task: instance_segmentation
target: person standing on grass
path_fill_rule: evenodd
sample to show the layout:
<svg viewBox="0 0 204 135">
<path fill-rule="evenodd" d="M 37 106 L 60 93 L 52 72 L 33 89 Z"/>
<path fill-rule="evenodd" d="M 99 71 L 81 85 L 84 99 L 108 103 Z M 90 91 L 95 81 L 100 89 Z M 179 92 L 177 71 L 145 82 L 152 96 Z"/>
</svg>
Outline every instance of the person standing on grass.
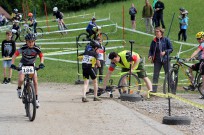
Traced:
<svg viewBox="0 0 204 135">
<path fill-rule="evenodd" d="M 11 41 L 12 33 L 11 31 L 7 31 L 6 34 L 6 40 L 3 40 L 2 42 L 1 49 L 3 61 L 3 67 L 4 79 L 2 83 L 5 84 L 6 84 L 11 82 L 12 73 L 12 69 L 10 68 L 11 64 L 12 57 L 14 54 L 16 50 L 16 45 L 14 41 L 12 39 Z M 9 75 L 7 80 L 7 78 L 6 71 L 7 67 L 9 70 Z"/>
<path fill-rule="evenodd" d="M 154 63 L 153 83 L 153 92 L 157 92 L 157 87 L 160 71 L 162 66 L 163 66 L 165 73 L 166 74 L 167 74 L 169 67 L 168 69 L 168 64 L 169 60 L 167 58 L 167 54 L 168 54 L 172 53 L 173 49 L 172 45 L 169 39 L 165 37 L 164 36 L 164 30 L 162 28 L 158 27 L 156 28 L 155 29 L 155 33 L 156 37 L 152 40 L 149 51 L 148 59 L 153 63 Z M 169 66 L 170 68 L 170 63 Z"/>
<path fill-rule="evenodd" d="M 93 81 L 94 89 L 94 99 L 92 100 L 96 101 L 100 101 L 101 100 L 98 96 L 97 98 L 98 86 L 97 77 L 95 71 L 94 72 L 95 65 L 99 67 L 101 67 L 100 62 L 98 59 L 98 55 L 96 51 L 99 47 L 100 49 L 100 45 L 99 43 L 95 41 L 91 41 L 90 46 L 93 47 L 88 50 L 86 47 L 85 52 L 78 56 L 81 56 L 82 60 L 82 69 L 84 82 L 84 86 L 82 92 L 83 93 L 82 98 L 82 102 L 89 102 L 89 101 L 86 97 L 86 93 L 88 89 L 89 83 L 89 78 L 90 76 Z"/>
<path fill-rule="evenodd" d="M 187 39 L 186 29 L 187 31 L 188 23 L 188 17 L 187 16 L 188 12 L 189 11 L 185 10 L 181 13 L 182 15 L 180 19 L 180 30 L 178 34 L 178 41 L 180 41 L 180 37 L 182 34 L 182 39 L 185 43 Z"/>
<path fill-rule="evenodd" d="M 153 10 L 152 6 L 149 4 L 149 0 L 145 0 L 145 4 L 146 3 L 144 7 L 143 8 L 142 14 L 142 18 L 144 18 L 146 28 L 146 32 L 149 33 L 151 32 L 152 34 L 154 31 L 154 29 L 152 24 Z"/>
<path fill-rule="evenodd" d="M 156 18 L 155 9 L 155 5 L 158 0 L 153 0 L 152 6 L 154 13 L 153 12 L 152 24 L 155 28 L 156 25 Z"/>
<path fill-rule="evenodd" d="M 163 1 L 162 3 L 161 0 L 158 0 L 155 5 L 155 12 L 156 22 L 156 26 L 154 27 L 160 27 L 160 21 L 162 25 L 162 28 L 165 29 L 165 27 L 163 17 L 163 11 L 165 8 Z"/>
<path fill-rule="evenodd" d="M 132 29 L 135 30 L 136 28 L 136 17 L 137 11 L 133 3 L 132 2 L 131 8 L 129 10 L 130 17 L 132 24 Z"/>
</svg>

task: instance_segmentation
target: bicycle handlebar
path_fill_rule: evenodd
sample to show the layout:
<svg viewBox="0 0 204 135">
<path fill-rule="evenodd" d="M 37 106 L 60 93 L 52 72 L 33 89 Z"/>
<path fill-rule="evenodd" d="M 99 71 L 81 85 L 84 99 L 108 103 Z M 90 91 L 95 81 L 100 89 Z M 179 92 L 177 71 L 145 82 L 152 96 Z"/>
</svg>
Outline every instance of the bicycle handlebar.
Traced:
<svg viewBox="0 0 204 135">
<path fill-rule="evenodd" d="M 14 68 L 11 69 L 15 70 L 20 71 L 22 70 L 22 67 L 18 67 Z M 39 70 L 43 68 L 38 67 L 34 67 L 34 70 L 38 71 Z"/>
</svg>

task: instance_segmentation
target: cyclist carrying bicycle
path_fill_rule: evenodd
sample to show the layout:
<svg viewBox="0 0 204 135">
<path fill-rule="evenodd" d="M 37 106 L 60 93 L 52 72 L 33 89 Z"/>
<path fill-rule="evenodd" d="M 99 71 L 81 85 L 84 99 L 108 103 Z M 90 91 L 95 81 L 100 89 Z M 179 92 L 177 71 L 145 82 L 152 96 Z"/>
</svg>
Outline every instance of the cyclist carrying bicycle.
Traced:
<svg viewBox="0 0 204 135">
<path fill-rule="evenodd" d="M 11 17 L 13 21 L 16 20 L 21 21 L 22 20 L 22 16 L 21 13 L 18 13 L 18 9 L 15 8 L 13 11 L 13 14 L 12 12 Z"/>
<path fill-rule="evenodd" d="M 97 24 L 95 23 L 96 19 L 94 16 L 89 23 L 86 29 L 87 33 L 89 33 L 88 37 L 86 38 L 90 39 L 91 36 L 94 35 L 94 40 L 96 36 L 96 32 L 92 29 L 95 27 L 97 27 Z"/>
<path fill-rule="evenodd" d="M 59 11 L 57 7 L 54 7 L 53 10 L 53 16 L 56 16 L 56 19 L 58 19 L 58 23 L 62 23 L 62 24 L 66 30 L 67 28 L 64 22 L 63 17 L 63 13 Z"/>
<path fill-rule="evenodd" d="M 35 42 L 36 38 L 34 34 L 29 34 L 25 36 L 26 44 L 24 45 L 16 51 L 12 58 L 12 63 L 11 67 L 12 69 L 16 69 L 16 66 L 14 65 L 16 57 L 18 57 L 21 53 L 22 57 L 20 61 L 19 66 L 19 67 L 26 66 L 34 66 L 38 54 L 39 58 L 40 56 L 40 61 L 39 68 L 43 69 L 45 67 L 43 63 L 44 63 L 44 59 L 43 54 L 38 46 L 35 45 Z M 36 107 L 38 108 L 40 106 L 38 98 L 38 87 L 37 72 L 35 72 L 35 74 L 33 78 L 35 91 L 36 97 Z M 21 98 L 21 87 L 23 83 L 24 77 L 24 73 L 23 75 L 21 71 L 19 71 L 18 85 L 17 90 L 18 97 Z"/>
<path fill-rule="evenodd" d="M 202 30 L 200 33 L 199 31 L 196 35 L 196 38 L 199 44 L 198 48 L 195 50 L 189 59 L 190 60 L 194 58 L 195 56 L 199 56 L 198 57 L 199 62 L 191 66 L 191 68 L 189 68 L 189 69 L 191 76 L 191 81 L 193 81 L 193 75 L 192 70 L 196 71 L 200 70 L 200 72 L 202 76 L 202 82 L 203 80 L 202 84 L 204 84 L 204 50 L 203 52 L 204 48 L 204 33 Z M 182 87 L 186 90 L 191 90 L 192 88 L 191 84 L 190 86 L 186 87 Z M 202 85 L 202 90 L 204 94 L 204 85 Z M 203 95 L 202 97 L 201 95 L 200 99 L 204 99 Z"/>
<path fill-rule="evenodd" d="M 28 13 L 28 18 L 29 16 L 28 21 L 30 21 L 29 26 L 29 27 L 33 27 L 34 31 L 34 33 L 37 33 L 36 29 L 37 25 L 37 22 L 33 15 L 33 13 Z"/>
<path fill-rule="evenodd" d="M 129 72 L 130 68 L 130 64 L 132 65 L 131 67 L 131 71 L 138 70 L 140 70 L 140 72 L 137 72 L 138 77 L 143 79 L 145 82 L 147 86 L 148 90 L 152 91 L 152 84 L 150 80 L 147 76 L 146 72 L 144 68 L 144 64 L 142 59 L 139 55 L 138 53 L 132 52 L 132 57 L 130 51 L 125 50 L 119 53 L 113 52 L 112 51 L 109 55 L 109 59 L 111 60 L 111 64 L 110 65 L 107 73 L 104 80 L 103 88 L 105 91 L 107 84 L 107 79 L 108 81 L 110 77 L 116 66 L 118 66 L 122 68 L 122 72 Z"/>
</svg>

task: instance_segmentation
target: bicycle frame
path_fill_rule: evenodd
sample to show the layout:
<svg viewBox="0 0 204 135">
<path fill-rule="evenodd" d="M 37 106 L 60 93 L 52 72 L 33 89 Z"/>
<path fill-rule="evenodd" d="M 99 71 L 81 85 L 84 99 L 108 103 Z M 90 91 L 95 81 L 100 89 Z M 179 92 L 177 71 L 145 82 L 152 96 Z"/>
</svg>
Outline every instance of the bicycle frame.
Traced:
<svg viewBox="0 0 204 135">
<path fill-rule="evenodd" d="M 194 78 L 193 82 L 192 82 L 190 77 L 188 76 L 186 72 L 186 68 L 185 67 L 192 69 L 191 66 L 188 65 L 183 62 L 180 58 L 176 58 L 176 62 L 177 63 L 173 64 L 173 68 L 176 68 L 179 72 L 180 66 L 182 70 L 185 75 L 186 76 L 187 76 L 189 82 L 192 86 L 197 87 L 197 83 L 195 82 L 197 82 L 197 78 L 200 72 L 198 71 L 196 71 L 196 76 L 195 74 Z"/>
</svg>

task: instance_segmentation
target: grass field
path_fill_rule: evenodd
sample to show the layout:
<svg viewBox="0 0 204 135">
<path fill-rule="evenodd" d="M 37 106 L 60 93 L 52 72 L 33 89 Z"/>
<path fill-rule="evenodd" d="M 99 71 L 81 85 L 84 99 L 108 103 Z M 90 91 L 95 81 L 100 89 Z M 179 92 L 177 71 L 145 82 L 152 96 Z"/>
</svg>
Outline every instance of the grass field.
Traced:
<svg viewBox="0 0 204 135">
<path fill-rule="evenodd" d="M 70 54 L 66 54 L 62 55 L 61 53 L 64 52 L 68 53 L 69 52 L 76 51 L 76 43 L 64 44 L 59 44 L 49 45 L 49 43 L 64 42 L 75 42 L 77 36 L 81 33 L 86 31 L 84 30 L 71 31 L 66 35 L 62 36 L 58 33 L 46 34 L 44 35 L 43 40 L 38 40 L 36 44 L 40 42 L 39 47 L 40 46 L 45 54 L 46 59 L 45 60 L 45 69 L 38 73 L 40 82 L 56 82 L 73 84 L 77 79 L 77 64 L 72 63 L 68 62 L 63 62 L 67 60 L 76 61 L 76 53 Z M 85 28 L 90 20 L 95 13 L 97 20 L 108 18 L 110 14 L 110 20 L 95 22 L 99 25 L 113 25 L 108 27 L 103 27 L 103 32 L 108 33 L 109 39 L 112 40 L 123 40 L 123 33 L 122 29 L 116 28 L 116 24 L 119 26 L 123 26 L 123 21 L 122 12 L 124 6 L 124 23 L 126 28 L 131 28 L 130 15 L 129 17 L 128 10 L 133 2 L 138 11 L 136 18 L 137 30 L 140 31 L 145 32 L 145 25 L 143 21 L 141 21 L 142 13 L 142 9 L 145 3 L 145 0 L 140 0 L 136 1 L 128 0 L 124 2 L 110 3 L 102 5 L 98 5 L 94 8 L 88 9 L 84 11 L 64 13 L 64 20 L 70 30 L 73 29 L 78 29 Z M 204 20 L 202 16 L 202 1 L 200 0 L 195 1 L 177 0 L 161 0 L 165 3 L 164 17 L 164 21 L 166 26 L 166 30 L 165 34 L 168 33 L 173 14 L 175 13 L 174 19 L 172 25 L 170 32 L 169 37 L 172 41 L 174 49 L 172 55 L 176 55 L 179 50 L 180 44 L 173 42 L 177 40 L 177 35 L 179 31 L 178 14 L 179 16 L 179 8 L 183 7 L 187 9 L 189 13 L 189 26 L 187 30 L 187 36 L 188 34 L 187 42 L 190 43 L 196 44 L 195 35 L 198 32 L 203 30 L 204 28 L 203 24 Z M 119 52 L 124 49 L 130 49 L 129 40 L 135 40 L 133 50 L 138 53 L 146 59 L 146 64 L 150 64 L 147 60 L 148 52 L 151 41 L 154 36 L 149 36 L 135 32 L 125 31 L 124 35 L 126 43 L 123 49 L 118 48 L 113 51 Z M 124 42 L 110 42 L 107 47 L 121 46 Z M 57 31 L 56 22 L 49 21 L 49 26 L 56 26 L 54 27 L 50 27 L 50 31 Z M 41 21 L 46 20 L 46 16 L 38 16 L 36 21 Z M 193 50 L 182 54 L 181 57 L 189 57 Z M 42 22 L 38 22 L 38 26 L 41 27 L 46 26 L 46 21 Z M 152 73 L 154 69 L 150 66 L 146 68 L 148 73 Z M 192 46 L 183 46 L 182 51 L 192 48 Z M 13 75 L 13 80 L 17 80 L 17 74 L 15 71 Z M 0 40 L 3 40 L 4 36 L 4 32 L 1 32 Z M 43 28 L 44 32 L 48 32 L 48 28 Z M 79 50 L 83 50 L 85 48 L 80 46 Z M 51 13 L 48 18 L 52 19 Z M 88 14 L 90 15 L 80 16 L 84 14 Z M 111 50 L 107 50 L 107 55 Z M 181 74 L 181 79 L 185 78 Z M 113 82 L 117 85 L 117 80 Z M 107 69 L 106 67 L 104 71 L 106 73 Z M 80 76 L 81 81 L 83 76 Z M 80 66 L 80 73 L 81 71 L 81 64 Z M 17 43 L 18 47 L 21 46 Z M 39 64 L 39 61 L 35 62 Z M 2 72 L 2 67 L 0 67 L 0 68 Z M 1 78 L 3 80 L 3 74 Z M 149 77 L 152 78 L 151 74 Z M 59 55 L 54 55 L 56 53 Z"/>
</svg>

